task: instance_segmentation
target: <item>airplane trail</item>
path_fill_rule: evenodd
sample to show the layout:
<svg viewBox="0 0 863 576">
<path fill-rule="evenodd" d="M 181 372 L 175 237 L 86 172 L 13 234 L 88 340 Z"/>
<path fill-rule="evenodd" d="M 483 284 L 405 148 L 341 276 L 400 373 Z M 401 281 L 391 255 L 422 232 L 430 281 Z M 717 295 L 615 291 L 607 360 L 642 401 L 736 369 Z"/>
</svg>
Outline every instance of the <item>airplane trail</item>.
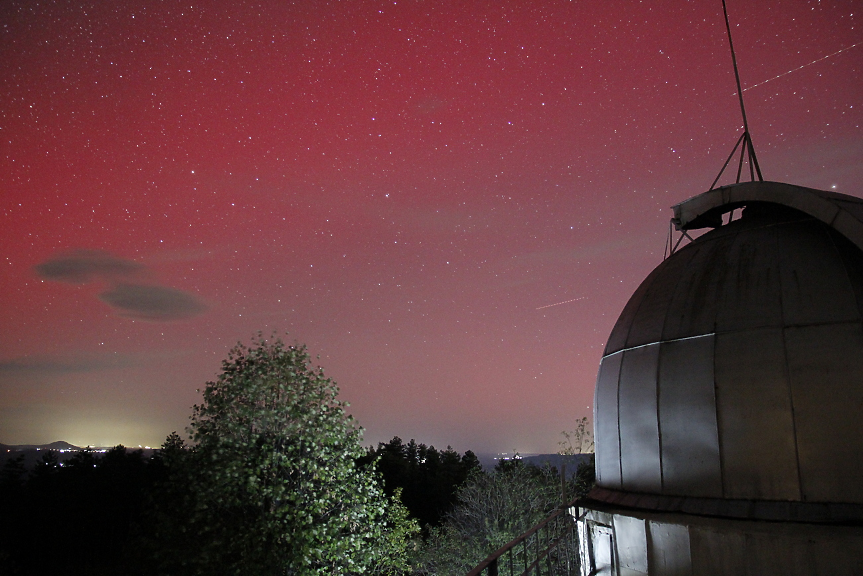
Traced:
<svg viewBox="0 0 863 576">
<path fill-rule="evenodd" d="M 543 306 L 536 308 L 536 310 L 538 310 L 550 307 L 564 304 L 576 301 L 585 299 L 586 297 L 583 296 L 578 298 L 568 300 L 561 302 L 556 303 Z"/>
<path fill-rule="evenodd" d="M 782 77 L 791 73 L 829 58 L 851 49 L 862 44 L 863 42 L 859 42 L 852 45 L 803 65 L 778 75 L 753 85 L 743 89 L 742 91 L 745 92 L 766 83 Z"/>
</svg>

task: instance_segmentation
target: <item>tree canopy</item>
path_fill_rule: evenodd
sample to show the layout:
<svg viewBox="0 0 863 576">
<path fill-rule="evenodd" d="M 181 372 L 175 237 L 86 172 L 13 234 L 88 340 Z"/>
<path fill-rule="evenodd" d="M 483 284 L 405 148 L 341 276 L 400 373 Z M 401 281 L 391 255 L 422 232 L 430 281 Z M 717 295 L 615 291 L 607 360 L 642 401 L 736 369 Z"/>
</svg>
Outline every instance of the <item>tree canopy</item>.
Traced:
<svg viewBox="0 0 863 576">
<path fill-rule="evenodd" d="M 440 451 L 433 446 L 427 446 L 412 439 L 406 444 L 397 436 L 386 443 L 379 443 L 377 449 L 370 448 L 361 462 L 366 463 L 376 462 L 377 469 L 382 475 L 385 491 L 391 495 L 398 489 L 402 490 L 402 500 L 409 511 L 425 528 L 438 525 L 455 502 L 457 489 L 473 474 L 481 471 L 481 465 L 475 454 L 469 450 L 461 455 L 450 447 Z"/>
<path fill-rule="evenodd" d="M 499 461 L 494 470 L 474 473 L 458 490 L 455 504 L 445 516 L 441 526 L 431 529 L 430 534 L 415 560 L 415 574 L 426 576 L 448 576 L 463 575 L 489 555 L 545 518 L 561 504 L 561 479 L 557 469 L 550 466 L 536 467 L 519 459 Z M 570 497 L 583 497 L 591 487 L 594 473 L 592 463 L 588 462 L 579 466 L 577 474 L 567 481 L 566 494 Z M 520 572 L 526 568 L 523 555 L 514 562 Z"/>
<path fill-rule="evenodd" d="M 201 546 L 195 560 L 197 572 L 213 574 L 345 574 L 381 570 L 400 554 L 391 551 L 393 523 L 405 518 L 399 511 L 387 518 L 388 500 L 375 480 L 373 469 L 360 468 L 355 461 L 362 455 L 361 432 L 338 399 L 338 387 L 318 368 L 314 368 L 304 345 L 287 346 L 279 339 L 266 340 L 259 335 L 249 347 L 238 344 L 223 363 L 220 377 L 206 386 L 201 404 L 194 407 L 189 433 L 197 445 L 192 451 L 195 464 L 190 480 L 195 500 L 191 522 L 200 533 Z"/>
</svg>

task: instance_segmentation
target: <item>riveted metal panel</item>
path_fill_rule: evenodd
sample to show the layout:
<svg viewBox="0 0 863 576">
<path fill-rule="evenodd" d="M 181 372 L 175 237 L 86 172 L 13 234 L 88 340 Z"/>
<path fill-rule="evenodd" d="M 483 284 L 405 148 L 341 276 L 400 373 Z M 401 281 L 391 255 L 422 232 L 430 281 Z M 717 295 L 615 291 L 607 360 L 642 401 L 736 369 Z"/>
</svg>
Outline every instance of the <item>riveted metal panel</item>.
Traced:
<svg viewBox="0 0 863 576">
<path fill-rule="evenodd" d="M 620 488 L 621 482 L 618 418 L 618 384 L 623 353 L 619 353 L 603 358 L 600 364 L 594 400 L 594 424 L 595 428 L 596 476 L 598 485 L 609 488 Z"/>
<path fill-rule="evenodd" d="M 716 336 L 715 368 L 717 415 L 720 434 L 724 485 L 724 497 L 747 499 L 800 500 L 790 385 L 788 381 L 782 328 L 773 328 L 720 334 Z"/>
<path fill-rule="evenodd" d="M 658 269 L 658 273 L 653 279 L 634 317 L 626 342 L 626 347 L 632 347 L 657 342 L 661 339 L 669 304 L 681 275 L 688 265 L 690 260 L 700 249 L 697 245 L 688 245 L 663 262 Z"/>
<path fill-rule="evenodd" d="M 659 344 L 654 344 L 624 351 L 621 368 L 619 398 L 619 409 L 622 486 L 625 490 L 659 493 L 661 489 L 661 472 L 659 446 L 659 435 L 656 398 L 657 390 L 656 382 L 659 351 Z"/>
<path fill-rule="evenodd" d="M 780 245 L 782 297 L 785 325 L 792 325 L 857 320 L 859 316 L 855 297 L 850 285 L 843 263 L 826 227 L 810 221 L 777 226 L 778 241 Z"/>
<path fill-rule="evenodd" d="M 755 226 L 747 229 L 745 234 L 736 237 L 734 242 L 728 249 L 728 272 L 724 277 L 724 282 L 718 287 L 716 303 L 716 331 L 721 332 L 745 328 L 756 328 L 766 326 L 782 326 L 781 292 L 778 251 L 776 245 L 775 226 Z"/>
<path fill-rule="evenodd" d="M 735 237 L 728 228 L 708 233 L 705 237 L 699 238 L 692 248 L 698 247 L 698 251 L 694 253 L 686 268 L 681 271 L 673 296 L 669 303 L 662 335 L 662 340 L 670 340 L 714 332 L 716 313 L 717 287 L 722 284 L 729 267 L 728 250 Z"/>
<path fill-rule="evenodd" d="M 863 390 L 863 327 L 858 321 L 854 323 L 787 328 L 785 332 L 797 437 L 802 492 L 805 500 L 863 503 Z"/>
<path fill-rule="evenodd" d="M 659 409 L 661 440 L 663 494 L 711 497 L 722 497 L 722 488 L 719 443 L 714 392 L 714 335 L 663 343 L 660 348 L 659 371 Z"/>
<path fill-rule="evenodd" d="M 660 522 L 650 521 L 648 525 L 649 537 L 649 573 L 653 576 L 692 576 L 689 531 L 687 526 Z"/>
<path fill-rule="evenodd" d="M 614 534 L 618 555 L 618 566 L 621 576 L 633 574 L 648 574 L 646 526 L 645 520 L 637 518 L 615 514 L 613 521 L 614 527 Z"/>
</svg>

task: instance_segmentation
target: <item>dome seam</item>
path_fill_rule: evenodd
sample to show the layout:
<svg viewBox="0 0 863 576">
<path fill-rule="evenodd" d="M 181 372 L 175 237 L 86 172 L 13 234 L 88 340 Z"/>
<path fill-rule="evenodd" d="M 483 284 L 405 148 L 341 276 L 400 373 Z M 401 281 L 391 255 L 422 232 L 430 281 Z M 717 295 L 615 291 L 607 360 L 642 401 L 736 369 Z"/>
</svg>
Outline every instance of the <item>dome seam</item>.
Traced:
<svg viewBox="0 0 863 576">
<path fill-rule="evenodd" d="M 778 296 L 780 304 L 779 308 L 782 328 L 780 332 L 781 336 L 785 371 L 784 378 L 790 407 L 792 431 L 794 443 L 794 450 L 795 468 L 797 480 L 797 492 L 800 501 L 805 501 L 804 490 L 801 471 L 798 431 L 797 413 L 795 408 L 787 341 L 786 334 L 787 326 L 784 296 L 783 275 L 779 272 L 777 279 L 779 285 Z M 778 242 L 776 238 L 776 232 L 774 228 L 772 236 L 772 248 L 778 252 L 776 260 L 780 262 L 779 270 L 782 270 L 782 261 L 784 257 L 781 251 L 777 249 Z"/>
</svg>

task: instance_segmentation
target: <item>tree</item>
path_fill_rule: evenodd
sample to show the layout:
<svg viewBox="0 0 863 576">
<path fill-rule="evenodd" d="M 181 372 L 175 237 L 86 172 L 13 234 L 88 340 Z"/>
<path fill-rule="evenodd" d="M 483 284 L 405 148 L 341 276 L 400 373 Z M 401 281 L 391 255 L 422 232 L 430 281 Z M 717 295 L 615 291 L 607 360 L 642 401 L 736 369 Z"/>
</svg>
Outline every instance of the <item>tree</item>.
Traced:
<svg viewBox="0 0 863 576">
<path fill-rule="evenodd" d="M 564 436 L 564 440 L 558 442 L 560 449 L 559 454 L 564 455 L 569 455 L 591 453 L 594 451 L 594 446 L 593 433 L 589 425 L 589 421 L 587 417 L 576 420 L 576 428 L 571 431 L 563 431 L 560 433 Z"/>
<path fill-rule="evenodd" d="M 117 446 L 102 454 L 86 448 L 61 465 L 56 451 L 42 451 L 40 460 L 29 475 L 19 483 L 13 493 L 6 485 L 0 493 L 0 517 L 11 520 L 0 523 L 0 574 L 27 574 L 35 576 L 51 574 L 100 576 L 110 574 L 134 576 L 144 573 L 137 547 L 133 541 L 142 515 L 147 492 L 150 486 L 147 463 L 141 451 L 128 451 L 122 446 Z M 68 553 L 45 554 L 45 547 L 62 542 Z M 91 545 L 99 542 L 99 549 L 94 552 Z"/>
<path fill-rule="evenodd" d="M 387 528 L 385 535 L 387 552 L 373 567 L 373 574 L 384 576 L 396 576 L 408 573 L 410 569 L 411 552 L 415 550 L 418 544 L 417 538 L 420 528 L 416 520 L 410 517 L 409 512 L 402 502 L 401 497 L 402 488 L 396 488 L 386 513 L 386 522 Z"/>
<path fill-rule="evenodd" d="M 361 432 L 344 410 L 347 405 L 337 399 L 338 387 L 318 368 L 314 368 L 304 345 L 287 346 L 279 339 L 267 340 L 258 335 L 249 348 L 239 343 L 223 363 L 220 378 L 205 387 L 202 404 L 194 407 L 189 431 L 197 445 L 192 451 L 190 487 L 196 504 L 190 522 L 199 537 L 200 546 L 190 561 L 194 572 L 210 574 L 344 574 L 365 572 L 386 565 L 397 552 L 387 548 L 399 539 L 388 538 L 387 500 L 376 482 L 373 470 L 357 467 L 356 460 L 362 455 Z M 390 514 L 390 524 L 400 518 Z"/>
<path fill-rule="evenodd" d="M 145 512 L 136 547 L 140 557 L 139 564 L 146 567 L 143 573 L 180 576 L 192 573 L 195 557 L 189 551 L 202 549 L 201 539 L 191 520 L 195 515 L 197 502 L 194 491 L 190 487 L 191 480 L 196 473 L 191 451 L 183 439 L 175 431 L 168 436 L 159 450 L 154 453 L 150 461 L 151 488 L 146 496 Z"/>
<path fill-rule="evenodd" d="M 448 446 L 445 451 L 438 451 L 432 446 L 417 443 L 412 439 L 407 445 L 397 436 L 387 443 L 379 443 L 377 449 L 369 448 L 361 463 L 376 462 L 384 482 L 384 489 L 388 495 L 393 495 L 398 488 L 402 490 L 402 500 L 410 513 L 424 527 L 439 525 L 454 503 L 457 489 L 474 473 L 482 469 L 478 459 L 469 449 L 463 456 Z"/>
<path fill-rule="evenodd" d="M 520 460 L 501 461 L 492 473 L 476 472 L 458 492 L 457 501 L 440 528 L 433 528 L 423 549 L 418 556 L 416 570 L 418 574 L 444 576 L 465 574 L 490 554 L 541 521 L 560 504 L 560 480 L 556 468 L 546 467 L 540 468 L 524 463 Z"/>
</svg>

